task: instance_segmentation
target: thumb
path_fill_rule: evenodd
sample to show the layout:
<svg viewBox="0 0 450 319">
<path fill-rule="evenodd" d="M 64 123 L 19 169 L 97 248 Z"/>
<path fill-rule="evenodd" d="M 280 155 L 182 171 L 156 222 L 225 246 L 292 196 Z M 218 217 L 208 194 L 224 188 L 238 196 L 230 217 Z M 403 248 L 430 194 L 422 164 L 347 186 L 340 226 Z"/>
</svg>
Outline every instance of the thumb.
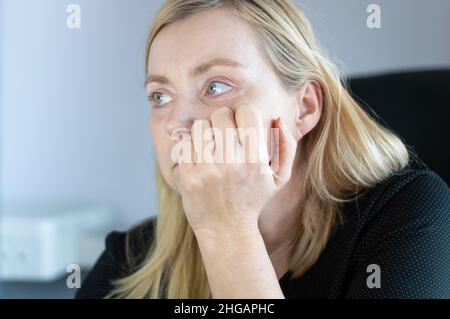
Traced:
<svg viewBox="0 0 450 319">
<path fill-rule="evenodd" d="M 278 187 L 282 185 L 288 181 L 291 175 L 292 167 L 297 147 L 297 142 L 288 129 L 286 125 L 283 120 L 279 116 L 274 122 L 275 133 L 274 140 L 274 145 L 272 154 L 271 167 L 274 173 L 275 183 Z"/>
</svg>

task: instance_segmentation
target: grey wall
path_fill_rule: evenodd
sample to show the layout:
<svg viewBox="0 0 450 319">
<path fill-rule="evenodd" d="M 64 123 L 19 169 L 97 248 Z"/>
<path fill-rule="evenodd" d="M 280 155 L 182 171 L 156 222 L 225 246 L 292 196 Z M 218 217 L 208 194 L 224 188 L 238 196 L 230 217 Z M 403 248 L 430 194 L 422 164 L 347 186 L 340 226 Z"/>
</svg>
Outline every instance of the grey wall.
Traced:
<svg viewBox="0 0 450 319">
<path fill-rule="evenodd" d="M 450 1 L 446 0 L 352 0 L 335 1 L 331 0 L 295 0 L 302 7 L 313 24 L 320 40 L 323 45 L 346 73 L 353 75 L 361 75 L 376 72 L 376 73 L 393 70 L 403 70 L 408 69 L 450 67 Z M 369 29 L 366 25 L 367 15 L 366 8 L 371 3 L 380 5 L 381 13 L 381 29 Z"/>
<path fill-rule="evenodd" d="M 135 0 L 131 1 L 85 0 L 3 0 L 3 9 L 0 60 L 1 79 L 0 87 L 3 116 L 1 126 L 1 188 L 3 197 L 7 202 L 90 201 L 108 204 L 117 209 L 125 226 L 156 212 L 152 147 L 147 125 L 149 109 L 142 83 L 144 78 L 143 63 L 147 30 L 156 9 L 163 1 Z M 395 0 L 374 1 L 356 0 L 334 1 L 305 0 L 298 1 L 311 19 L 321 41 L 333 59 L 350 75 L 401 69 L 450 66 L 450 0 Z M 371 2 L 380 4 L 382 11 L 382 29 L 369 30 L 366 26 L 366 7 Z M 81 30 L 71 30 L 66 27 L 66 8 L 69 3 L 78 3 L 82 10 Z"/>
<path fill-rule="evenodd" d="M 6 202 L 96 202 L 108 204 L 122 212 L 121 219 L 126 223 L 156 212 L 156 204 L 154 198 L 152 146 L 147 126 L 147 119 L 149 110 L 143 85 L 144 77 L 144 55 L 147 30 L 154 13 L 161 1 L 130 1 L 85 0 L 77 1 L 43 0 L 39 1 L 5 0 L 4 5 L 5 16 L 4 26 L 2 73 L 5 80 L 2 87 L 3 94 L 2 151 L 2 184 L 3 196 Z M 74 2 L 81 6 L 81 30 L 66 28 L 67 5 Z"/>
<path fill-rule="evenodd" d="M 4 25 L 3 0 L 0 0 L 0 213 L 1 215 L 3 201 L 2 180 L 2 169 L 3 165 L 2 164 L 3 156 L 2 152 L 3 152 L 2 144 L 3 124 L 3 109 L 4 101 L 3 103 L 4 98 L 3 89 L 3 78 L 4 74 L 3 70 L 4 68 L 3 63 L 3 53 Z"/>
</svg>

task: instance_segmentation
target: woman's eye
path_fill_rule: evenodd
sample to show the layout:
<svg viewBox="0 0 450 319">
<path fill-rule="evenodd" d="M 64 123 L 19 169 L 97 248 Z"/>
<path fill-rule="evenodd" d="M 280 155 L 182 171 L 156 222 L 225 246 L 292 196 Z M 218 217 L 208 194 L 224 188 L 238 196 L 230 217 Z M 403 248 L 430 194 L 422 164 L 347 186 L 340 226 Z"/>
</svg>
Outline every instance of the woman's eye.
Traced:
<svg viewBox="0 0 450 319">
<path fill-rule="evenodd" d="M 154 108 L 161 108 L 167 103 L 171 101 L 171 97 L 166 94 L 159 92 L 154 92 L 147 97 Z M 208 95 L 219 95 L 227 92 L 232 89 L 232 87 L 222 82 L 217 81 L 213 81 L 208 85 L 207 92 Z"/>
<path fill-rule="evenodd" d="M 215 95 L 222 94 L 230 90 L 232 87 L 222 82 L 214 81 L 208 85 L 207 92 L 208 94 Z"/>
<path fill-rule="evenodd" d="M 166 101 L 170 99 L 170 97 L 169 96 L 160 92 L 154 92 L 148 97 L 150 102 L 157 108 L 160 108 L 165 105 L 163 104 L 169 103 Z"/>
</svg>

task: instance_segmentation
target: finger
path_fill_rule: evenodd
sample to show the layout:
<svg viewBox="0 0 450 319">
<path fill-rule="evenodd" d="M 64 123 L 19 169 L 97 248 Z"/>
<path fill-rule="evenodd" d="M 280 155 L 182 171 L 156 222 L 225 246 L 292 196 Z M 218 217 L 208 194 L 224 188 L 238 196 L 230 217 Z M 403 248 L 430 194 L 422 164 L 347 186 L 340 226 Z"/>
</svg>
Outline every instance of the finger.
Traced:
<svg viewBox="0 0 450 319">
<path fill-rule="evenodd" d="M 212 127 L 210 121 L 206 119 L 196 120 L 193 125 L 191 130 L 193 138 L 193 144 L 195 152 L 197 164 L 210 164 L 214 163 L 214 157 L 213 159 L 215 144 L 212 131 Z"/>
<path fill-rule="evenodd" d="M 203 145 L 202 134 L 203 136 L 203 125 L 202 120 L 195 120 L 191 126 L 191 130 L 192 144 L 194 152 L 195 162 L 197 164 L 202 161 Z"/>
<path fill-rule="evenodd" d="M 236 110 L 236 121 L 238 129 L 239 140 L 240 144 L 244 151 L 245 155 L 245 159 L 247 163 L 258 163 L 266 165 L 269 161 L 267 142 L 267 130 L 264 128 L 262 115 L 256 108 L 247 104 L 239 105 L 239 106 Z"/>
<path fill-rule="evenodd" d="M 274 127 L 278 133 L 276 135 L 275 133 L 273 156 L 271 164 L 271 167 L 274 172 L 275 180 L 276 184 L 284 183 L 290 178 L 292 170 L 293 163 L 297 147 L 297 142 L 288 129 L 284 122 L 283 122 L 280 117 L 274 121 Z"/>
<path fill-rule="evenodd" d="M 181 150 L 178 163 L 179 165 L 180 173 L 184 173 L 188 171 L 194 164 L 195 166 L 195 152 L 192 140 L 192 137 L 190 132 L 184 132 L 180 134 L 180 136 Z"/>
<path fill-rule="evenodd" d="M 215 151 L 214 158 L 217 163 L 228 163 L 236 161 L 238 140 L 234 113 L 231 109 L 226 107 L 222 107 L 211 114 L 211 123 L 214 137 L 215 147 Z"/>
</svg>

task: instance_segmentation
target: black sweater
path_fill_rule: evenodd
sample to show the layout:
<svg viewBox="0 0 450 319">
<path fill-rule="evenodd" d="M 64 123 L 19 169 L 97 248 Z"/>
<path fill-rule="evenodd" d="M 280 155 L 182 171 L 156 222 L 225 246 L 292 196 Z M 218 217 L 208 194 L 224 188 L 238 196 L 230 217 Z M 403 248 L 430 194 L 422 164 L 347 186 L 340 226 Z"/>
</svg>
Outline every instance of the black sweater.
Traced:
<svg viewBox="0 0 450 319">
<path fill-rule="evenodd" d="M 346 222 L 336 227 L 318 260 L 304 275 L 296 279 L 291 278 L 292 274 L 290 270 L 278 281 L 286 298 L 450 298 L 450 190 L 441 178 L 418 161 L 410 161 L 409 166 L 368 191 L 356 201 L 343 205 L 343 212 Z M 76 298 L 103 298 L 112 288 L 111 281 L 129 273 L 131 268 L 127 262 L 125 255 L 125 232 L 111 232 L 106 239 L 106 248 L 76 294 Z M 152 240 L 154 219 L 150 219 L 139 227 L 138 232 L 144 239 L 136 240 L 132 246 L 137 247 L 136 261 L 143 260 L 141 254 L 145 254 Z"/>
</svg>

